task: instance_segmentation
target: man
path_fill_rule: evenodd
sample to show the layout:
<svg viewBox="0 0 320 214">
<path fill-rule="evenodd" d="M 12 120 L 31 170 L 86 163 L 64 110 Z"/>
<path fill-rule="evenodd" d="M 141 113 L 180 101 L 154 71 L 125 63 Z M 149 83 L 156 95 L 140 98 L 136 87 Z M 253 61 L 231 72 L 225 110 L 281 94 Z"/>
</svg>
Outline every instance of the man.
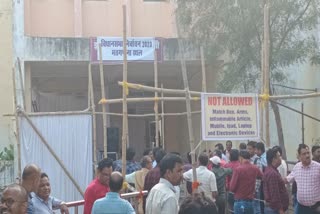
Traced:
<svg viewBox="0 0 320 214">
<path fill-rule="evenodd" d="M 224 148 L 222 144 L 220 143 L 219 143 L 215 145 L 215 149 L 221 151 L 222 157 L 222 159 L 226 162 L 228 162 L 228 160 L 225 154 L 224 153 Z"/>
<path fill-rule="evenodd" d="M 134 161 L 135 151 L 134 152 L 133 148 L 127 148 L 126 153 L 126 174 L 130 174 L 136 171 L 141 169 L 141 165 L 138 163 Z M 122 160 L 118 160 L 114 162 L 113 166 L 115 171 L 122 172 Z"/>
<path fill-rule="evenodd" d="M 178 186 L 182 179 L 183 167 L 183 163 L 182 158 L 174 154 L 168 154 L 161 160 L 160 165 L 160 171 L 161 177 L 159 183 L 152 188 L 147 197 L 146 210 L 146 214 L 159 214 L 178 213 L 178 202 L 176 198 L 174 186 Z"/>
<path fill-rule="evenodd" d="M 28 214 L 32 214 L 33 209 L 32 198 L 31 192 L 36 192 L 39 186 L 40 182 L 41 170 L 37 165 L 33 164 L 28 164 L 24 169 L 22 175 L 22 181 L 21 185 L 24 187 L 27 192 L 28 196 L 28 205 L 27 212 Z"/>
<path fill-rule="evenodd" d="M 109 182 L 110 176 L 113 170 L 112 168 L 113 160 L 109 158 L 105 158 L 98 163 L 97 172 L 97 176 L 88 186 L 85 192 L 84 199 L 85 199 L 84 208 L 84 214 L 90 214 L 93 205 L 96 200 L 101 198 L 105 196 L 106 193 L 110 191 L 109 186 Z"/>
<path fill-rule="evenodd" d="M 313 159 L 312 160 L 317 162 L 320 163 L 320 145 L 316 145 L 312 146 L 312 155 Z"/>
<path fill-rule="evenodd" d="M 232 149 L 230 152 L 230 162 L 225 165 L 225 168 L 230 168 L 232 171 L 240 165 L 239 158 L 239 151 L 235 149 Z M 228 175 L 226 181 L 226 185 L 228 192 L 228 201 L 229 211 L 230 209 L 233 213 L 234 201 L 234 196 L 232 192 L 228 190 L 230 190 L 230 184 L 232 176 L 233 175 Z"/>
<path fill-rule="evenodd" d="M 183 201 L 183 202 L 180 207 L 179 212 L 179 214 L 218 214 L 218 212 L 215 203 L 209 198 L 201 194 L 194 194 L 189 196 Z"/>
<path fill-rule="evenodd" d="M 249 141 L 247 144 L 247 151 L 249 152 L 250 156 L 250 163 L 251 161 L 252 165 L 257 157 L 256 153 L 255 155 L 256 142 L 254 141 Z"/>
<path fill-rule="evenodd" d="M 147 173 L 146 177 L 145 175 L 144 187 L 143 189 L 148 191 L 149 192 L 157 183 L 158 185 L 161 176 L 160 173 L 160 163 L 163 158 L 166 154 L 166 153 L 163 149 L 159 149 L 156 151 L 155 158 L 155 159 L 157 163 L 156 167 L 155 167 Z M 145 211 L 146 201 L 146 196 L 144 196 L 144 202 L 143 207 Z"/>
<path fill-rule="evenodd" d="M 210 159 L 210 160 L 213 164 L 212 172 L 215 174 L 216 180 L 217 185 L 218 195 L 216 199 L 216 203 L 218 207 L 219 214 L 225 214 L 226 200 L 226 188 L 225 190 L 226 182 L 226 178 L 227 176 L 232 174 L 232 170 L 229 168 L 221 168 L 220 166 L 221 160 L 219 157 L 215 156 Z"/>
<path fill-rule="evenodd" d="M 280 214 L 284 214 L 288 208 L 289 204 L 289 196 L 284 182 L 280 174 L 277 169 L 281 164 L 282 159 L 280 154 L 276 147 L 268 150 L 266 155 L 268 166 L 267 166 L 263 175 L 263 187 L 264 197 L 266 202 L 266 206 L 264 210 L 264 214 L 273 214 L 277 213 Z"/>
<path fill-rule="evenodd" d="M 234 193 L 235 202 L 234 205 L 234 213 L 237 214 L 243 213 L 248 214 L 253 214 L 253 203 L 255 188 L 255 182 L 257 178 L 262 178 L 262 172 L 254 165 L 250 163 L 250 155 L 248 151 L 242 150 L 240 153 L 240 166 L 235 169 L 233 173 L 230 185 L 230 191 Z"/>
<path fill-rule="evenodd" d="M 256 142 L 255 150 L 256 158 L 254 161 L 254 165 L 256 165 L 260 170 L 263 173 L 265 167 L 267 167 L 266 155 L 265 150 L 265 146 L 262 142 L 258 142 L 257 144 Z M 255 199 L 259 199 L 253 201 L 254 213 L 257 214 L 263 213 L 264 204 L 259 201 L 259 200 L 263 200 L 263 191 L 262 184 L 260 179 L 257 179 L 256 181 L 255 194 Z"/>
<path fill-rule="evenodd" d="M 287 164 L 285 161 L 285 160 L 282 159 L 282 150 L 280 146 L 273 146 L 275 147 L 271 148 L 276 150 L 280 153 L 281 159 L 281 164 L 277 169 L 279 172 L 282 178 L 285 179 L 287 177 L 287 173 L 288 169 Z"/>
<path fill-rule="evenodd" d="M 246 150 L 247 148 L 247 147 L 246 143 L 242 142 L 239 144 L 239 150 Z"/>
<path fill-rule="evenodd" d="M 315 161 L 312 161 L 311 158 L 310 151 L 308 146 L 304 144 L 300 144 L 298 148 L 298 154 L 300 162 L 295 165 L 291 173 L 287 177 L 287 181 L 291 183 L 294 179 L 297 184 L 297 199 L 298 203 L 297 212 L 303 214 L 315 214 L 320 213 L 320 164 Z"/>
<path fill-rule="evenodd" d="M 50 195 L 51 191 L 51 187 L 49 179 L 47 174 L 45 173 L 41 173 L 41 177 L 40 184 L 37 191 L 36 192 L 33 196 L 32 200 L 33 206 L 33 213 L 49 214 L 53 213 L 53 210 L 60 209 L 60 213 L 65 214 L 69 214 L 68 208 L 65 203 L 61 200 L 58 199 L 51 196 Z"/>
<path fill-rule="evenodd" d="M 214 173 L 210 171 L 207 167 L 209 159 L 206 153 L 201 153 L 198 158 L 198 161 L 199 165 L 196 170 L 197 176 L 197 180 L 200 184 L 199 188 L 199 192 L 203 192 L 205 196 L 210 198 L 211 200 L 215 201 L 215 200 L 217 196 L 217 188 L 216 177 Z M 182 174 L 185 181 L 193 182 L 193 171 L 191 168 L 190 170 Z"/>
<path fill-rule="evenodd" d="M 230 158 L 230 152 L 232 148 L 232 141 L 228 140 L 227 142 L 226 140 L 226 150 L 224 152 L 229 162 Z"/>
<path fill-rule="evenodd" d="M 144 183 L 146 174 L 152 169 L 152 160 L 148 154 L 141 159 L 141 165 L 142 169 L 125 176 L 125 180 L 129 183 L 133 183 L 138 191 L 142 191 L 144 187 Z M 138 205 L 138 213 L 143 213 L 143 201 L 141 200 L 139 200 Z"/>
<path fill-rule="evenodd" d="M 2 194 L 1 201 L 0 209 L 0 213 L 15 214 L 23 214 L 27 213 L 28 199 L 28 195 L 26 190 L 21 186 L 17 184 L 11 184 L 5 188 Z"/>
<path fill-rule="evenodd" d="M 120 172 L 113 172 L 110 177 L 109 185 L 110 187 L 110 192 L 107 193 L 105 197 L 97 200 L 95 202 L 92 209 L 92 214 L 116 214 L 114 213 L 123 214 L 135 214 L 135 212 L 133 208 L 130 203 L 126 200 L 120 198 L 120 194 L 119 193 L 122 188 L 123 182 L 123 178 Z"/>
</svg>

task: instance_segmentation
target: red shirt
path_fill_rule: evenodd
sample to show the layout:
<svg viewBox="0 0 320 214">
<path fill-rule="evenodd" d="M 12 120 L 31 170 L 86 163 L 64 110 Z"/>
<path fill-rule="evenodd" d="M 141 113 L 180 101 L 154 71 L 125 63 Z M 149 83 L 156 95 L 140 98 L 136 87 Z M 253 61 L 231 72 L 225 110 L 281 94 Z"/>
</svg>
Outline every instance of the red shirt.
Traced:
<svg viewBox="0 0 320 214">
<path fill-rule="evenodd" d="M 265 198 L 265 199 L 269 204 L 269 205 L 272 209 L 277 210 L 283 209 L 285 212 L 288 208 L 289 204 L 289 196 L 284 182 L 280 174 L 277 169 L 272 166 L 269 165 L 265 170 L 263 177 L 263 190 Z"/>
<path fill-rule="evenodd" d="M 84 205 L 84 214 L 91 214 L 91 210 L 95 201 L 98 199 L 105 197 L 106 193 L 110 191 L 109 186 L 104 185 L 100 183 L 100 181 L 96 178 L 89 184 L 85 192 L 84 197 L 85 202 Z"/>
<path fill-rule="evenodd" d="M 227 168 L 231 168 L 233 172 L 240 164 L 240 162 L 238 161 L 233 161 L 228 163 L 223 167 Z M 226 185 L 228 191 L 230 188 L 230 184 L 232 176 L 232 174 L 230 175 L 228 175 L 226 179 Z"/>
<path fill-rule="evenodd" d="M 258 178 L 262 178 L 262 173 L 259 169 L 259 168 L 252 164 L 251 164 L 249 160 L 248 160 L 238 166 L 233 172 L 232 178 L 230 184 L 230 191 L 234 193 L 234 198 L 238 200 L 240 199 L 245 200 L 243 199 L 252 200 L 254 197 L 256 179 Z"/>
</svg>

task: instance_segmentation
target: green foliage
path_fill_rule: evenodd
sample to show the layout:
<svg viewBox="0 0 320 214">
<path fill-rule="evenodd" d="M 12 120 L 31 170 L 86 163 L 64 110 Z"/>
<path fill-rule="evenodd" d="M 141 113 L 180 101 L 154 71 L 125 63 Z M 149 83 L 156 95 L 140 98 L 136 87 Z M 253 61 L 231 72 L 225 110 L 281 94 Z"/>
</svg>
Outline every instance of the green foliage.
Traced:
<svg viewBox="0 0 320 214">
<path fill-rule="evenodd" d="M 10 160 L 14 160 L 14 147 L 11 143 L 9 146 L 9 148 L 5 147 L 3 151 L 0 152 L 0 160 L 5 160 L 9 161 Z"/>
<path fill-rule="evenodd" d="M 206 49 L 206 55 L 209 60 L 215 59 L 223 55 L 226 60 L 223 71 L 220 87 L 222 91 L 227 92 L 237 89 L 242 88 L 245 92 L 256 85 L 260 78 L 261 62 L 261 44 L 263 41 L 263 0 L 177 0 L 178 7 L 176 12 L 181 35 L 185 35 L 198 45 L 203 45 Z M 280 82 L 286 79 L 283 70 L 294 63 L 304 62 L 309 59 L 316 49 L 316 43 L 313 35 L 313 31 L 318 23 L 320 14 L 319 4 L 318 0 L 270 0 L 270 58 L 271 80 L 276 82 Z"/>
</svg>

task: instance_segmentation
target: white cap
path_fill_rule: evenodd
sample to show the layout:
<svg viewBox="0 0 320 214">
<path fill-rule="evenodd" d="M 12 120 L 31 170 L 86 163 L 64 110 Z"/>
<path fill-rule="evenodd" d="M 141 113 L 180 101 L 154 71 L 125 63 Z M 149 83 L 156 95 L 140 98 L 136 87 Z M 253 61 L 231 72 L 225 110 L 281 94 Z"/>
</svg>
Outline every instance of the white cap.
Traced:
<svg viewBox="0 0 320 214">
<path fill-rule="evenodd" d="M 217 156 L 213 156 L 215 157 L 210 158 L 210 160 L 213 164 L 217 165 L 221 163 L 221 159 Z"/>
</svg>

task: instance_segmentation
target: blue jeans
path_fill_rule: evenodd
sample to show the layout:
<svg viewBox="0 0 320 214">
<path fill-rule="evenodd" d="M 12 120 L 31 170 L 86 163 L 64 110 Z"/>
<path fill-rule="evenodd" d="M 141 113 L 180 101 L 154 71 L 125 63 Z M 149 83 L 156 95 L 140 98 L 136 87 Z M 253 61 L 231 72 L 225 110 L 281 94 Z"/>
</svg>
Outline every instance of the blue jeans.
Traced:
<svg viewBox="0 0 320 214">
<path fill-rule="evenodd" d="M 293 194 L 293 202 L 294 214 L 298 214 L 298 206 L 297 197 L 297 193 Z"/>
<path fill-rule="evenodd" d="M 275 210 L 270 207 L 266 206 L 264 210 L 264 214 L 279 214 L 279 212 Z"/>
<path fill-rule="evenodd" d="M 235 200 L 234 205 L 234 214 L 254 214 L 253 206 L 253 202 L 249 200 Z"/>
<path fill-rule="evenodd" d="M 255 199 L 259 199 L 259 200 L 253 200 L 253 204 L 254 214 L 261 214 L 261 206 L 260 201 L 261 197 L 260 196 L 260 192 L 261 191 L 255 193 Z"/>
</svg>

